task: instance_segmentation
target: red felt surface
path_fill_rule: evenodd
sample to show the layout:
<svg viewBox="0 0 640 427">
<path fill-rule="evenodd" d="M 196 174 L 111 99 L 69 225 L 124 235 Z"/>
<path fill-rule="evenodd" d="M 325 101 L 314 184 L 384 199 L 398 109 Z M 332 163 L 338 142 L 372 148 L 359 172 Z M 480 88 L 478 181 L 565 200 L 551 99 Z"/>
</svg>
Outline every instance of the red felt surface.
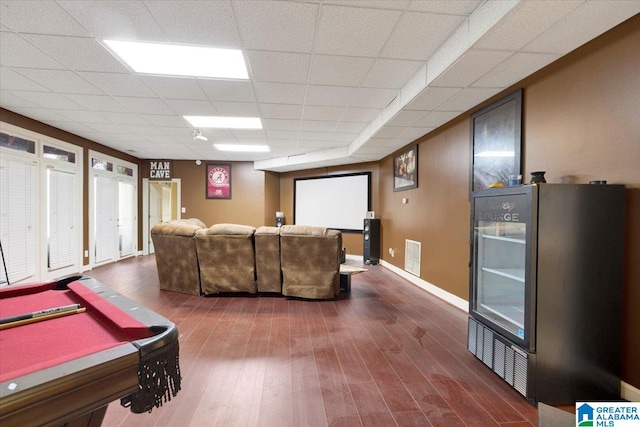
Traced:
<svg viewBox="0 0 640 427">
<path fill-rule="evenodd" d="M 130 341 L 150 336 L 152 332 L 143 324 L 106 300 L 77 282 L 69 284 L 69 289 L 58 291 L 53 289 L 54 284 L 28 286 L 0 291 L 0 317 L 4 317 L 76 303 L 87 308 L 86 312 L 15 327 L 0 331 L 0 382 L 2 382 L 102 351 Z"/>
</svg>

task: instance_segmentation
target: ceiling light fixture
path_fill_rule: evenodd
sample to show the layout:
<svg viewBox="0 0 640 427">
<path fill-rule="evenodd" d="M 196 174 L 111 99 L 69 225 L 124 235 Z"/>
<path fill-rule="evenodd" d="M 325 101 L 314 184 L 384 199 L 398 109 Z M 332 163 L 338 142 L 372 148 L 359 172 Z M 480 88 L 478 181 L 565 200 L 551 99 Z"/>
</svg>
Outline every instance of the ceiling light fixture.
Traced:
<svg viewBox="0 0 640 427">
<path fill-rule="evenodd" d="M 192 135 L 194 140 L 208 141 L 208 139 L 206 136 L 202 135 L 202 133 L 200 129 L 196 129 L 190 133 Z"/>
<path fill-rule="evenodd" d="M 256 117 L 234 117 L 212 116 L 183 116 L 193 127 L 200 128 L 214 128 L 237 129 L 262 129 L 262 124 L 260 118 Z"/>
<path fill-rule="evenodd" d="M 121 59 L 137 73 L 162 75 L 237 79 L 249 79 L 247 69 L 242 52 L 236 49 L 226 49 L 206 47 L 143 42 L 135 42 L 108 40 L 104 40 L 104 43 L 111 52 Z"/>
<path fill-rule="evenodd" d="M 213 144 L 214 148 L 220 151 L 248 152 L 269 152 L 270 150 L 269 145 L 253 145 L 231 144 Z"/>
</svg>

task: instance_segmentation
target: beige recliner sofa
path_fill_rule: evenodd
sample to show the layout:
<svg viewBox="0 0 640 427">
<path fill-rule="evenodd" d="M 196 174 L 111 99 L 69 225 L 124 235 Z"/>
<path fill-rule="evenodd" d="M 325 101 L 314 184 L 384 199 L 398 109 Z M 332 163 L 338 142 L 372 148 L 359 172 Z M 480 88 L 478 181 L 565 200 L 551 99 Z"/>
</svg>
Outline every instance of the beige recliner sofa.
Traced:
<svg viewBox="0 0 640 427">
<path fill-rule="evenodd" d="M 282 286 L 282 295 L 314 299 L 328 299 L 333 298 L 340 292 L 340 263 L 342 244 L 342 235 L 340 231 L 320 227 L 296 225 L 283 225 L 280 231 Z"/>
<path fill-rule="evenodd" d="M 199 265 L 196 252 L 195 237 L 196 232 L 206 226 L 200 220 L 193 218 L 182 220 L 175 220 L 157 224 L 151 228 L 151 236 L 154 246 L 157 269 L 160 285 L 160 289 L 195 295 L 201 295 Z"/>
<path fill-rule="evenodd" d="M 280 228 L 271 226 L 261 226 L 256 230 L 255 237 L 256 267 L 257 286 L 259 292 L 263 292 L 282 293 L 282 281 L 280 255 Z"/>
<path fill-rule="evenodd" d="M 200 229 L 196 232 L 195 241 L 200 271 L 202 292 L 207 295 L 223 292 L 243 292 L 256 293 L 257 289 L 255 273 L 255 259 L 254 238 L 255 228 L 247 225 L 229 224 L 216 224 L 206 229 Z"/>
</svg>

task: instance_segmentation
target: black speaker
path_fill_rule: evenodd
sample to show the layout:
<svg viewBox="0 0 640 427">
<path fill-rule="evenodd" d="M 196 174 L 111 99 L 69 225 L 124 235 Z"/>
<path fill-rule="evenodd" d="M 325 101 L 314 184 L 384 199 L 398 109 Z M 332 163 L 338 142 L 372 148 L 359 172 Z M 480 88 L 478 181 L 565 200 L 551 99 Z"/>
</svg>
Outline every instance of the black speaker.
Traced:
<svg viewBox="0 0 640 427">
<path fill-rule="evenodd" d="M 285 223 L 285 218 L 283 217 L 275 217 L 276 227 L 280 227 L 284 225 Z"/>
<path fill-rule="evenodd" d="M 363 240 L 363 260 L 364 264 L 378 264 L 380 259 L 380 243 L 381 238 L 380 225 L 380 219 L 364 219 Z"/>
</svg>

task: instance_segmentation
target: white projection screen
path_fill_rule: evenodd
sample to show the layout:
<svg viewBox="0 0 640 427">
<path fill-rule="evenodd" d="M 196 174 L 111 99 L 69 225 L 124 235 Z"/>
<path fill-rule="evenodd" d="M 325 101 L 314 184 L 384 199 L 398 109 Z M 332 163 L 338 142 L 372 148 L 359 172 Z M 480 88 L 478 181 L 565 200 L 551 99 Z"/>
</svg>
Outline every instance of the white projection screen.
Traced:
<svg viewBox="0 0 640 427">
<path fill-rule="evenodd" d="M 326 227 L 343 231 L 361 232 L 366 212 L 370 210 L 370 190 L 371 172 L 358 173 L 294 179 L 294 223 L 298 225 L 309 225 Z"/>
</svg>

